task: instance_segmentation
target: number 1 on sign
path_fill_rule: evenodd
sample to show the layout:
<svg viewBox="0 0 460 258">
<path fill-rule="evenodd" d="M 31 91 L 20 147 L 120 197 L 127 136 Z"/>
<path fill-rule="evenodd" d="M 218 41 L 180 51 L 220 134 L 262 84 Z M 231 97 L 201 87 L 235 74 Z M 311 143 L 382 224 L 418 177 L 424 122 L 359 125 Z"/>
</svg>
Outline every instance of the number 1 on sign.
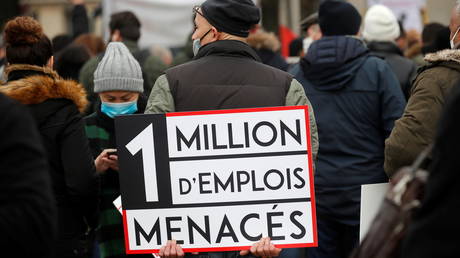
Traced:
<svg viewBox="0 0 460 258">
<path fill-rule="evenodd" d="M 147 202 L 158 202 L 158 195 L 157 178 L 155 156 L 155 152 L 153 133 L 153 125 L 151 124 L 140 133 L 125 146 L 133 156 L 142 150 L 142 154 L 144 178 L 145 189 L 146 199 Z"/>
</svg>

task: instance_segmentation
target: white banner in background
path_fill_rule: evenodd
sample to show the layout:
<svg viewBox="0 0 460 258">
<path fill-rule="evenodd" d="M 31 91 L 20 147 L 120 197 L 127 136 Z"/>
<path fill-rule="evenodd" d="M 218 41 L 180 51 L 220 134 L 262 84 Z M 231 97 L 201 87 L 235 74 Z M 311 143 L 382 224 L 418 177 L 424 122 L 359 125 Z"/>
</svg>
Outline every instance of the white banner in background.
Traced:
<svg viewBox="0 0 460 258">
<path fill-rule="evenodd" d="M 105 38 L 108 39 L 108 25 L 111 14 L 122 11 L 131 11 L 136 14 L 140 20 L 142 25 L 141 38 L 139 43 L 141 47 L 147 47 L 155 44 L 167 47 L 179 47 L 183 46 L 193 29 L 192 16 L 192 10 L 194 6 L 201 4 L 205 0 L 103 0 Z"/>
<path fill-rule="evenodd" d="M 426 5 L 426 0 L 368 0 L 368 5 L 369 7 L 376 4 L 381 4 L 386 6 L 391 9 L 394 13 L 398 20 L 404 20 L 403 24 L 405 29 L 408 30 L 414 29 L 421 33 L 423 28 L 421 15 L 419 10 Z"/>
</svg>

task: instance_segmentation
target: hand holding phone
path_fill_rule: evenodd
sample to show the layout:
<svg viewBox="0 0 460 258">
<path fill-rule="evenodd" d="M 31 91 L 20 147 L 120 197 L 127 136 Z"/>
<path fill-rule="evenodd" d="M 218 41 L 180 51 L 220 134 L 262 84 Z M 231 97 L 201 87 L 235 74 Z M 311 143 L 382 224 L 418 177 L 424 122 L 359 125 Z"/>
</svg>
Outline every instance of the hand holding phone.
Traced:
<svg viewBox="0 0 460 258">
<path fill-rule="evenodd" d="M 109 156 L 112 155 L 117 155 L 117 150 L 115 150 L 111 151 L 107 152 L 107 153 Z"/>
</svg>

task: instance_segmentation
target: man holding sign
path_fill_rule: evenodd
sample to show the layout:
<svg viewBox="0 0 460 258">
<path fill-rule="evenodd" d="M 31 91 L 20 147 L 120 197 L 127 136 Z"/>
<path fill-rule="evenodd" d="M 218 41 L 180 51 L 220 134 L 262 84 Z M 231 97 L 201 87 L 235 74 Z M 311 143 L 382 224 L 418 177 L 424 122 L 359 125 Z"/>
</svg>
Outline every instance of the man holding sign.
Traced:
<svg viewBox="0 0 460 258">
<path fill-rule="evenodd" d="M 165 75 L 160 76 L 153 87 L 145 113 L 161 113 L 189 111 L 228 109 L 274 106 L 287 106 L 308 105 L 312 142 L 313 156 L 315 160 L 319 145 L 315 118 L 311 105 L 304 92 L 302 85 L 290 75 L 277 69 L 262 64 L 259 57 L 246 43 L 250 28 L 260 21 L 260 11 L 251 0 L 238 1 L 234 0 L 219 1 L 215 0 L 207 0 L 199 8 L 195 8 L 195 30 L 192 36 L 195 56 L 193 61 L 167 70 Z"/>
<path fill-rule="evenodd" d="M 191 115 L 192 119 L 188 119 L 187 115 L 166 116 L 170 165 L 172 201 L 173 205 L 190 205 L 194 202 L 204 202 L 199 199 L 209 194 L 209 205 L 216 205 L 216 201 L 239 203 L 243 200 L 253 200 L 254 206 L 244 206 L 244 211 L 238 210 L 238 206 L 231 207 L 239 214 L 226 214 L 229 206 L 215 207 L 208 212 L 224 213 L 223 217 L 218 220 L 221 225 L 214 244 L 231 241 L 240 242 L 240 234 L 246 241 L 257 242 L 250 250 L 240 252 L 240 256 L 251 252 L 257 256 L 276 257 L 281 250 L 273 245 L 267 237 L 262 239 L 254 225 L 251 232 L 245 226 L 262 220 L 272 240 L 287 239 L 289 234 L 300 239 L 306 235 L 306 227 L 316 228 L 311 221 L 299 216 L 308 212 L 292 211 L 288 214 L 289 207 L 273 205 L 266 211 L 254 202 L 263 195 L 270 199 L 302 197 L 313 200 L 309 205 L 314 205 L 312 185 L 310 178 L 312 164 L 311 153 L 315 159 L 318 148 L 317 130 L 313 111 L 301 85 L 288 74 L 262 64 L 258 56 L 246 43 L 250 28 L 260 21 L 260 11 L 251 0 L 228 0 L 222 1 L 208 0 L 195 9 L 195 31 L 192 36 L 195 57 L 193 61 L 170 69 L 157 79 L 149 99 L 146 113 L 168 113 L 172 112 L 301 105 L 309 106 L 297 110 L 268 113 L 260 120 L 248 117 L 245 110 L 219 116 L 213 111 Z M 250 156 L 259 151 L 266 152 L 271 149 L 273 153 L 282 150 L 284 155 L 296 155 L 298 167 L 277 167 L 278 163 L 287 162 L 291 156 L 269 157 L 253 157 L 246 162 L 244 157 L 236 157 L 240 152 Z M 168 241 L 159 254 L 170 258 L 183 255 L 181 245 L 188 241 Z M 217 158 L 223 156 L 239 165 L 232 171 L 222 171 L 224 160 Z M 192 216 L 179 216 L 178 221 L 187 222 L 191 235 L 197 223 Z M 210 257 L 233 257 L 239 253 L 210 253 Z M 220 250 L 241 250 L 246 245 L 238 244 Z M 153 127 L 145 131 L 154 135 L 159 131 L 153 121 Z M 281 227 L 287 236 L 274 234 Z M 309 214 L 314 217 L 314 207 L 308 206 Z M 159 231 L 146 231 L 147 237 L 152 236 Z M 285 247 L 303 247 L 308 245 L 297 244 Z M 283 213 L 287 218 L 273 218 Z M 189 237 L 189 251 L 194 239 Z M 283 196 L 283 192 L 290 192 L 293 196 Z M 199 123 L 197 119 L 201 114 L 204 120 Z M 318 244 L 312 238 L 310 246 Z M 267 134 L 273 136 L 268 139 L 262 138 Z M 310 160 L 306 156 L 308 144 Z M 143 165 L 159 167 L 158 160 L 157 164 Z M 138 149 L 132 147 L 131 155 Z M 191 171 L 184 174 L 176 171 Z M 209 232 L 205 236 L 209 243 Z M 316 231 L 311 236 L 316 239 Z M 152 201 L 156 195 L 151 195 Z M 311 143 L 309 138 L 311 129 Z M 274 155 L 265 153 L 261 155 Z"/>
</svg>

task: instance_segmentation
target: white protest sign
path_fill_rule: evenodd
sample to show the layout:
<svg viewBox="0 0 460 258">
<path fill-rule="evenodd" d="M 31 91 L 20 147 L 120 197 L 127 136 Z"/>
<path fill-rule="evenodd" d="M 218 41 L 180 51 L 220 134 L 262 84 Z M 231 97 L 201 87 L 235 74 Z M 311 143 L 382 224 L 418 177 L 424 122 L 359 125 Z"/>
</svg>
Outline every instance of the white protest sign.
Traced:
<svg viewBox="0 0 460 258">
<path fill-rule="evenodd" d="M 283 248 L 317 246 L 316 225 L 309 125 L 307 106 L 174 113 L 153 115 L 141 115 L 121 116 L 116 118 L 116 126 L 125 231 L 126 249 L 128 254 L 158 252 L 168 239 L 175 239 L 188 252 L 245 250 L 264 236 L 269 236 L 276 245 Z"/>
<path fill-rule="evenodd" d="M 381 183 L 377 184 L 370 184 L 361 186 L 361 201 L 360 224 L 360 241 L 363 240 L 372 224 L 373 221 L 378 212 L 389 186 L 389 183 Z"/>
</svg>

